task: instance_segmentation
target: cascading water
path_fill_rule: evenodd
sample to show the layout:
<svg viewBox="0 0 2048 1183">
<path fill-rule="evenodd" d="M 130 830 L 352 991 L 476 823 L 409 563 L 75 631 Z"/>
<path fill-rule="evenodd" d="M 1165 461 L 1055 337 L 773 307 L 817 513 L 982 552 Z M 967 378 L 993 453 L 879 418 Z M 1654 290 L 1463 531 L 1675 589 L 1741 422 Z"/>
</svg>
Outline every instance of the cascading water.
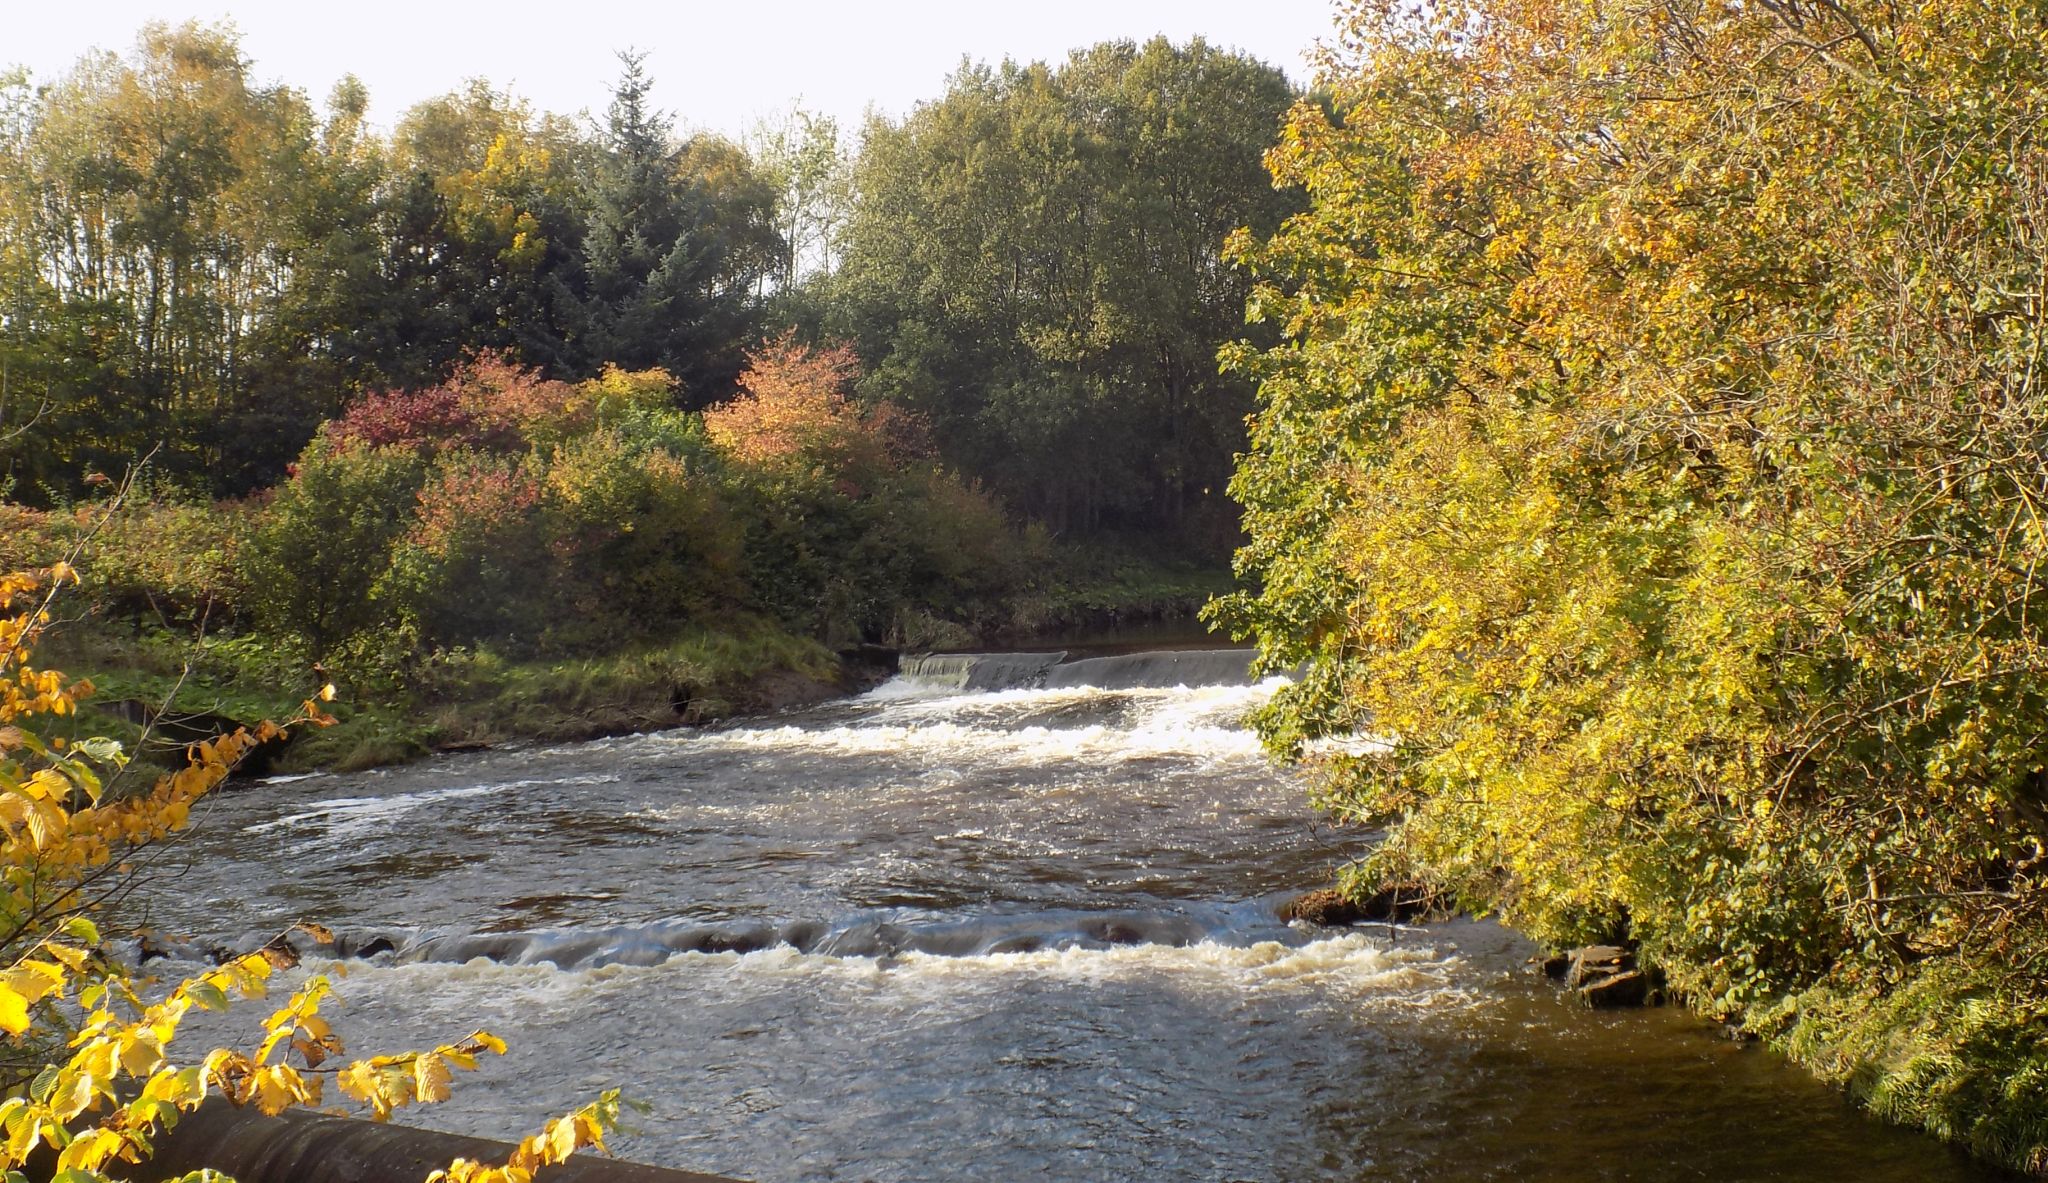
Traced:
<svg viewBox="0 0 2048 1183">
<path fill-rule="evenodd" d="M 1245 684 L 1243 655 L 1147 654 L 1089 664 L 1038 656 L 932 661 L 858 699 L 725 728 L 446 758 L 384 772 L 271 781 L 213 798 L 177 855 L 157 922 L 177 959 L 259 942 L 301 917 L 338 931 L 308 967 L 340 969 L 338 1025 L 356 1053 L 395 1050 L 491 1028 L 513 1046 L 418 1123 L 505 1137 L 610 1085 L 651 1106 L 615 1146 L 625 1156 L 759 1180 L 1969 1179 L 1986 1177 L 1924 1140 L 1872 1125 L 1771 1057 L 1726 1043 L 1675 1011 L 1595 1015 L 1571 1009 L 1518 969 L 1529 949 L 1488 923 L 1328 931 L 1281 924 L 1276 904 L 1366 848 L 1366 836 L 1330 829 L 1239 722 L 1274 686 Z M 195 1040 L 250 1029 L 254 1013 L 193 1031 Z"/>
</svg>

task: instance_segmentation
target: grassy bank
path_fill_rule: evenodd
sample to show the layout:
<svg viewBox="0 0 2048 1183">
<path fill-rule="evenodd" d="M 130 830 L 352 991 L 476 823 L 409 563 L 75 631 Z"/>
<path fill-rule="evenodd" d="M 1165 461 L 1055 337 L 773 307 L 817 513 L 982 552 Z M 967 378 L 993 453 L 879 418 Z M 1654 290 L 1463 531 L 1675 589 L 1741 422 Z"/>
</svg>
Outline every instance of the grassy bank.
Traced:
<svg viewBox="0 0 2048 1183">
<path fill-rule="evenodd" d="M 345 771 L 402 762 L 438 749 L 521 740 L 568 741 L 703 722 L 820 699 L 855 687 L 858 678 L 821 644 L 791 635 L 763 619 L 741 616 L 721 631 L 691 630 L 666 643 L 635 646 L 615 653 L 556 660 L 511 660 L 487 648 L 432 652 L 354 677 L 348 668 L 314 668 L 258 636 L 194 638 L 136 624 L 82 621 L 54 631 L 43 653 L 48 664 L 91 682 L 95 692 L 66 727 L 72 735 L 107 735 L 121 740 L 145 763 L 168 767 L 182 759 L 183 744 L 198 733 L 233 724 L 288 718 L 329 679 L 336 685 L 332 727 L 299 729 L 288 743 L 258 754 L 255 769 L 268 772 Z M 158 722 L 146 737 L 145 721 Z"/>
</svg>

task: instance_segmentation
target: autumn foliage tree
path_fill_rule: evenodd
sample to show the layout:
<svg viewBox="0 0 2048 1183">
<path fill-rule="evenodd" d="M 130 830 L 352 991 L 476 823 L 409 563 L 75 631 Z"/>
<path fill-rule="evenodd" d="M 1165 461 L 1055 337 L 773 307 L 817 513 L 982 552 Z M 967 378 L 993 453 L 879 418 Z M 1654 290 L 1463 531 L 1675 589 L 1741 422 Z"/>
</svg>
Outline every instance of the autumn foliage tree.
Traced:
<svg viewBox="0 0 2048 1183">
<path fill-rule="evenodd" d="M 919 456 L 922 450 L 919 428 L 914 418 L 887 402 L 865 409 L 851 398 L 852 385 L 860 373 L 859 358 L 845 344 L 816 349 L 799 343 L 787 334 L 750 355 L 735 398 L 707 411 L 703 419 L 710 440 L 741 464 L 768 467 L 802 466 L 849 482 Z"/>
<path fill-rule="evenodd" d="M 2041 245 L 2048 240 L 2048 66 L 2040 12 L 1961 3 L 1605 6 L 1580 0 L 1355 4 L 1327 105 L 1300 104 L 1268 163 L 1313 206 L 1268 240 L 1241 237 L 1236 254 L 1262 277 L 1250 309 L 1286 333 L 1280 348 L 1233 350 L 1230 362 L 1262 383 L 1251 448 L 1234 481 L 1252 539 L 1239 562 L 1261 587 L 1223 607 L 1277 668 L 1307 664 L 1263 719 L 1274 746 L 1317 762 L 1324 802 L 1392 830 L 1362 878 L 1425 878 L 1558 944 L 1629 938 L 1700 1008 L 1770 1037 L 1878 1110 L 2035 1173 L 2048 1173 L 2048 746 L 2048 635 L 2043 632 L 2048 407 L 2039 378 L 2048 332 Z"/>
</svg>

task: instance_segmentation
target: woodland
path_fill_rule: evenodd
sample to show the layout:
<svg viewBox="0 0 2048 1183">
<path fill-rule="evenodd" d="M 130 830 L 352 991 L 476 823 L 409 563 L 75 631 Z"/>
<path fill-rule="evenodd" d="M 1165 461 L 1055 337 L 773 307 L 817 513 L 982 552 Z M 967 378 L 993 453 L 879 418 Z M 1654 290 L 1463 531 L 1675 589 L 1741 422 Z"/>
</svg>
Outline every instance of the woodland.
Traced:
<svg viewBox="0 0 2048 1183">
<path fill-rule="evenodd" d="M 90 628 L 60 631 L 53 654 L 102 683 L 101 704 L 177 699 L 189 711 L 253 722 L 335 677 L 342 727 L 293 753 L 297 762 L 373 764 L 451 740 L 600 733 L 731 711 L 766 671 L 828 677 L 834 651 L 865 643 L 929 647 L 1182 618 L 1222 586 L 1237 527 L 1225 490 L 1252 384 L 1216 369 L 1215 349 L 1241 327 L 1249 277 L 1221 263 L 1222 238 L 1239 225 L 1272 231 L 1298 200 L 1274 189 L 1260 159 L 1295 91 L 1277 69 L 1200 43 L 1101 44 L 1057 65 L 962 66 L 939 98 L 854 136 L 800 109 L 742 142 L 677 130 L 639 56 L 626 55 L 608 110 L 583 121 L 541 113 L 480 81 L 403 113 L 387 135 L 367 124 L 368 94 L 347 80 L 319 108 L 291 87 L 260 83 L 229 30 L 148 27 L 130 53 L 90 55 L 63 77 L 0 87 L 0 516 L 0 569 L 78 560 Z"/>
</svg>

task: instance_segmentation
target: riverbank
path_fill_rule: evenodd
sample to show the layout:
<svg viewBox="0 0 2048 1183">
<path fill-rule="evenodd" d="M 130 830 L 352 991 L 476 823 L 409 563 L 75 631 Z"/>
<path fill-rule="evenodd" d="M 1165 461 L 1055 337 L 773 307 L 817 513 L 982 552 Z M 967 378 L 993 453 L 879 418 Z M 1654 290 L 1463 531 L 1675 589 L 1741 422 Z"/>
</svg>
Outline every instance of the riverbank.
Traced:
<svg viewBox="0 0 2048 1183">
<path fill-rule="evenodd" d="M 103 735 L 119 740 L 144 766 L 176 767 L 186 743 L 241 726 L 289 718 L 331 682 L 336 696 L 322 708 L 336 720 L 326 727 L 298 727 L 288 740 L 257 751 L 244 771 L 261 774 L 359 770 L 401 763 L 438 751 L 476 749 L 514 741 L 560 743 L 715 722 L 813 704 L 864 689 L 891 673 L 888 646 L 835 647 L 793 633 L 768 616 L 735 613 L 711 627 L 687 629 L 670 640 L 588 655 L 518 659 L 489 646 L 361 654 L 330 666 L 305 660 L 297 646 L 250 630 L 196 635 L 89 603 L 50 633 L 43 652 L 47 664 L 89 682 L 95 690 L 64 730 L 69 738 Z M 925 644 L 1001 647 L 1024 637 L 1189 636 L 1202 630 L 1195 613 L 1228 579 L 1219 572 L 1104 556 L 1060 572 L 1017 594 L 1005 612 L 972 628 L 959 624 L 926 628 Z"/>
<path fill-rule="evenodd" d="M 640 646 L 610 654 L 552 660 L 509 660 L 487 649 L 430 653 L 360 677 L 299 663 L 253 636 L 190 639 L 156 630 L 79 627 L 57 631 L 46 648 L 51 664 L 90 682 L 95 690 L 68 727 L 77 734 L 116 737 L 145 765 L 171 766 L 187 741 L 239 725 L 289 718 L 329 680 L 337 685 L 329 727 L 297 727 L 287 741 L 257 752 L 248 771 L 266 774 L 357 770 L 405 762 L 434 751 L 486 747 L 509 741 L 566 742 L 707 722 L 806 704 L 858 689 L 871 675 L 815 641 L 794 636 L 761 618 L 735 618 L 722 631 L 690 630 L 668 644 Z"/>
</svg>

